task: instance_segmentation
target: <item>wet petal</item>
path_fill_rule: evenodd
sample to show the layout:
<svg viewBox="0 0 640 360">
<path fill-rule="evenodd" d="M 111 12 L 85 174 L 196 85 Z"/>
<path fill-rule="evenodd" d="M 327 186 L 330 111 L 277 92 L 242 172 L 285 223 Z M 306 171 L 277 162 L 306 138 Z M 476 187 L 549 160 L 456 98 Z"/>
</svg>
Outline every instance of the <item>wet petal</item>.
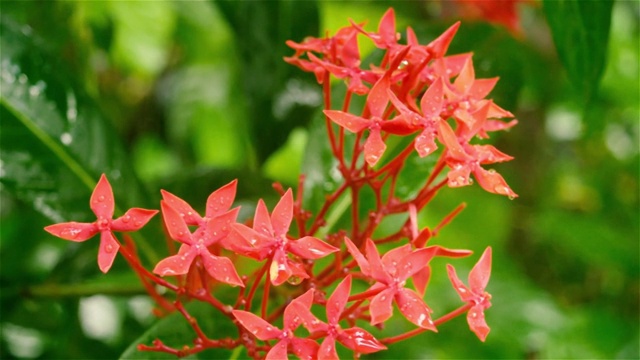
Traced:
<svg viewBox="0 0 640 360">
<path fill-rule="evenodd" d="M 374 85 L 370 91 L 366 101 L 366 105 L 368 108 L 372 116 L 380 118 L 382 117 L 389 101 L 388 89 L 390 88 L 389 81 L 389 76 L 391 75 L 387 71 Z"/>
<path fill-rule="evenodd" d="M 139 208 L 131 208 L 122 216 L 115 220 L 111 224 L 111 229 L 117 231 L 122 231 L 127 232 L 132 231 L 136 231 L 142 228 L 154 215 L 159 212 L 156 210 L 151 210 Z"/>
<path fill-rule="evenodd" d="M 293 338 L 290 343 L 291 343 L 292 352 L 301 359 L 306 360 L 310 360 L 318 358 L 318 352 L 319 346 L 314 340 L 308 339 Z"/>
<path fill-rule="evenodd" d="M 472 291 L 477 294 L 481 294 L 484 292 L 489 280 L 491 272 L 492 252 L 491 246 L 487 248 L 483 253 L 481 257 L 472 269 L 469 274 L 469 285 Z"/>
<path fill-rule="evenodd" d="M 271 223 L 273 227 L 274 233 L 277 236 L 285 236 L 288 231 L 293 218 L 293 197 L 292 190 L 288 189 L 275 206 L 271 215 Z"/>
<path fill-rule="evenodd" d="M 318 259 L 324 257 L 333 252 L 339 251 L 340 250 L 314 237 L 307 236 L 298 240 L 288 241 L 287 246 L 289 252 L 306 259 Z"/>
<path fill-rule="evenodd" d="M 99 231 L 95 223 L 66 222 L 64 223 L 56 224 L 45 227 L 44 230 L 55 236 L 68 240 L 78 242 L 86 241 L 98 233 Z"/>
<path fill-rule="evenodd" d="M 100 270 L 104 273 L 108 272 L 111 267 L 120 247 L 114 236 L 111 231 L 101 231 L 101 236 L 100 247 L 98 253 L 98 263 Z"/>
<path fill-rule="evenodd" d="M 180 216 L 184 218 L 184 222 L 189 225 L 198 225 L 202 222 L 202 218 L 187 202 L 165 190 L 160 190 L 164 201 L 170 206 L 177 211 Z"/>
<path fill-rule="evenodd" d="M 166 201 L 162 200 L 161 203 L 162 214 L 165 226 L 171 238 L 187 244 L 192 244 L 193 242 L 191 234 L 189 229 L 183 217 L 179 214 L 177 210 L 171 206 Z"/>
<path fill-rule="evenodd" d="M 345 279 L 341 281 L 327 301 L 326 307 L 327 319 L 330 324 L 334 325 L 338 324 L 339 319 L 347 303 L 348 298 L 350 294 L 352 280 L 349 274 Z"/>
<path fill-rule="evenodd" d="M 370 277 L 371 271 L 370 266 L 368 261 L 362 253 L 358 249 L 349 238 L 345 236 L 345 242 L 348 250 L 350 254 L 351 254 L 358 264 L 362 273 Z"/>
<path fill-rule="evenodd" d="M 231 210 L 209 219 L 208 220 L 205 228 L 208 235 L 205 245 L 209 246 L 228 236 L 231 231 L 231 224 L 235 223 L 238 215 L 240 208 L 238 207 Z"/>
<path fill-rule="evenodd" d="M 448 187 L 456 187 L 467 186 L 471 184 L 470 178 L 471 170 L 467 164 L 462 164 L 454 163 L 451 170 L 447 173 L 448 183 Z"/>
<path fill-rule="evenodd" d="M 442 109 L 443 104 L 444 100 L 443 95 L 444 94 L 443 90 L 444 86 L 442 78 L 438 77 L 429 87 L 425 92 L 420 102 L 422 112 L 425 117 L 429 118 L 439 116 Z"/>
<path fill-rule="evenodd" d="M 414 274 L 412 278 L 414 286 L 417 291 L 420 295 L 424 296 L 428 284 L 430 279 L 431 274 L 431 270 L 430 266 L 426 266 Z"/>
<path fill-rule="evenodd" d="M 471 87 L 469 91 L 469 96 L 470 96 L 476 99 L 483 99 L 492 91 L 499 79 L 498 76 L 494 78 L 484 79 L 476 79 Z"/>
<path fill-rule="evenodd" d="M 209 274 L 215 279 L 233 286 L 238 286 L 245 287 L 235 268 L 232 261 L 229 258 L 216 256 L 210 253 L 206 250 L 200 252 L 205 268 Z"/>
<path fill-rule="evenodd" d="M 425 129 L 416 137 L 414 146 L 417 152 L 420 157 L 425 157 L 437 150 L 437 145 L 435 142 L 435 134 L 433 130 L 429 129 Z"/>
<path fill-rule="evenodd" d="M 381 261 L 386 272 L 393 274 L 396 274 L 398 269 L 401 265 L 402 260 L 412 252 L 411 245 L 407 244 L 388 251 L 382 256 Z"/>
<path fill-rule="evenodd" d="M 460 25 L 460 22 L 458 21 L 450 27 L 443 33 L 437 38 L 427 45 L 428 51 L 432 54 L 434 58 L 438 58 L 443 57 L 446 52 L 448 48 Z"/>
<path fill-rule="evenodd" d="M 371 324 L 375 325 L 383 322 L 390 318 L 393 314 L 392 302 L 394 298 L 394 291 L 391 289 L 386 289 L 379 293 L 371 300 L 369 308 L 370 313 L 371 317 Z"/>
<path fill-rule="evenodd" d="M 237 185 L 237 180 L 234 180 L 211 193 L 207 199 L 206 208 L 206 217 L 210 218 L 221 214 L 227 211 L 231 206 L 235 198 Z"/>
<path fill-rule="evenodd" d="M 294 330 L 305 321 L 306 317 L 310 311 L 310 308 L 313 302 L 314 292 L 313 294 L 314 289 L 310 289 L 303 294 L 299 296 L 288 304 L 284 311 L 284 328 L 292 331 Z"/>
<path fill-rule="evenodd" d="M 437 249 L 432 247 L 428 247 L 417 250 L 408 255 L 400 261 L 399 265 L 398 274 L 398 279 L 405 280 L 412 276 L 423 268 L 428 265 L 431 259 L 435 256 Z"/>
<path fill-rule="evenodd" d="M 267 354 L 265 358 L 265 360 L 283 360 L 288 359 L 287 352 L 288 354 L 288 344 L 289 342 L 283 339 L 276 343 Z"/>
<path fill-rule="evenodd" d="M 475 78 L 475 74 L 472 60 L 473 59 L 469 58 L 462 69 L 460 73 L 454 82 L 454 87 L 462 94 L 469 94 L 469 92 L 474 83 Z"/>
<path fill-rule="evenodd" d="M 184 244 L 180 247 L 178 255 L 170 256 L 160 261 L 154 268 L 153 272 L 161 276 L 166 276 L 183 275 L 187 273 L 197 254 L 192 248 L 190 245 Z"/>
<path fill-rule="evenodd" d="M 350 114 L 345 112 L 334 110 L 323 110 L 324 114 L 330 119 L 337 124 L 346 129 L 354 133 L 357 133 L 363 130 L 369 126 L 370 122 L 369 120 Z"/>
<path fill-rule="evenodd" d="M 468 302 L 474 299 L 473 295 L 467 286 L 463 284 L 461 280 L 458 277 L 454 267 L 447 263 L 447 270 L 449 278 L 455 290 L 459 295 L 462 301 Z"/>
<path fill-rule="evenodd" d="M 386 349 L 387 348 L 372 335 L 364 329 L 358 327 L 354 327 L 345 330 L 339 335 L 338 339 L 343 345 L 357 353 L 367 354 L 372 353 Z"/>
<path fill-rule="evenodd" d="M 264 236 L 272 238 L 274 236 L 274 232 L 273 227 L 271 221 L 271 217 L 265 204 L 263 200 L 259 199 L 254 217 L 253 229 Z"/>
<path fill-rule="evenodd" d="M 317 355 L 318 360 L 339 360 L 336 349 L 335 342 L 335 338 L 329 335 L 325 337 L 325 338 L 321 344 L 319 349 Z"/>
<path fill-rule="evenodd" d="M 498 173 L 493 170 L 486 170 L 478 166 L 474 170 L 474 176 L 482 188 L 489 192 L 507 196 L 511 198 L 514 198 L 518 196 L 508 185 L 502 176 Z"/>
<path fill-rule="evenodd" d="M 282 333 L 282 331 L 256 315 L 250 312 L 241 310 L 233 310 L 232 313 L 242 326 L 259 339 L 262 340 L 268 340 L 277 339 Z M 285 355 L 286 353 L 286 345 L 285 347 Z"/>
<path fill-rule="evenodd" d="M 463 161 L 469 160 L 470 158 L 466 153 L 458 141 L 458 139 L 455 133 L 449 124 L 445 121 L 441 121 L 438 123 L 439 135 L 439 139 L 442 144 L 446 146 L 448 151 L 449 155 L 455 159 Z"/>
<path fill-rule="evenodd" d="M 473 307 L 468 311 L 467 315 L 467 319 L 470 329 L 477 335 L 480 340 L 484 342 L 487 336 L 490 331 L 490 329 L 486 323 L 483 306 L 478 305 Z"/>
<path fill-rule="evenodd" d="M 277 249 L 275 252 L 271 262 L 269 273 L 270 279 L 273 285 L 278 286 L 285 282 L 291 275 L 292 271 L 288 263 L 289 261 L 287 256 L 281 249 Z"/>
<path fill-rule="evenodd" d="M 424 302 L 424 300 L 415 292 L 409 289 L 400 289 L 396 296 L 396 301 L 400 311 L 409 321 L 422 328 L 437 332 L 437 330 L 430 315 L 431 311 Z"/>
<path fill-rule="evenodd" d="M 366 254 L 371 270 L 371 277 L 378 281 L 388 284 L 391 279 L 380 258 L 377 248 L 375 244 L 371 239 L 367 239 L 366 244 Z"/>
<path fill-rule="evenodd" d="M 364 148 L 365 159 L 370 166 L 375 166 L 382 156 L 385 150 L 386 150 L 386 146 L 381 136 L 381 132 L 379 128 L 373 127 L 370 131 L 369 135 L 365 143 Z"/>
<path fill-rule="evenodd" d="M 112 219 L 115 205 L 114 198 L 111 186 L 104 174 L 102 174 L 92 194 L 90 201 L 90 207 L 94 213 L 99 218 Z"/>
</svg>

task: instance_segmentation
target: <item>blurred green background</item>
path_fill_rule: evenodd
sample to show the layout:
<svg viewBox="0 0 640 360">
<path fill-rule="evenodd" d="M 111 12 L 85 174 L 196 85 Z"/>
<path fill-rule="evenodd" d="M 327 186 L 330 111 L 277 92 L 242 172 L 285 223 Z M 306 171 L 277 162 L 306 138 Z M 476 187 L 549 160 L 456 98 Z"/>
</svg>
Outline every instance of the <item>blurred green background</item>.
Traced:
<svg viewBox="0 0 640 360">
<path fill-rule="evenodd" d="M 112 183 L 120 210 L 133 206 L 158 208 L 159 188 L 170 190 L 201 209 L 209 192 L 235 178 L 239 178 L 238 203 L 246 206 L 241 216 L 247 217 L 259 196 L 274 204 L 273 180 L 294 187 L 300 170 L 308 175 L 308 206 L 336 185 L 319 140 L 321 93 L 312 76 L 284 63 L 281 57 L 293 54 L 283 43 L 345 27 L 349 17 L 375 31 L 379 17 L 394 4 L 400 32 L 409 24 L 426 44 L 459 18 L 454 3 L 427 1 L 294 2 L 72 1 L 1 1 L 0 11 L 0 210 L 1 358 L 117 358 L 151 326 L 143 341 L 163 331 L 189 345 L 193 334 L 179 335 L 179 324 L 154 326 L 149 299 L 120 256 L 108 276 L 101 275 L 95 262 L 96 247 L 61 241 L 43 232 L 42 227 L 58 221 L 93 221 L 87 202 L 99 173 L 105 172 Z M 523 32 L 517 37 L 498 24 L 464 20 L 447 54 L 473 52 L 478 77 L 501 76 L 490 98 L 516 115 L 520 125 L 493 138 L 499 148 L 517 159 L 498 168 L 520 197 L 514 201 L 484 192 L 478 186 L 443 190 L 421 217 L 431 227 L 463 200 L 469 206 L 434 240 L 446 246 L 474 249 L 476 256 L 454 262 L 464 277 L 487 244 L 494 248 L 492 279 L 487 290 L 493 294 L 493 307 L 485 313 L 492 330 L 485 344 L 477 340 L 462 317 L 441 326 L 438 334 L 423 334 L 368 358 L 639 358 L 639 258 L 640 4 L 632 1 L 558 1 L 528 3 L 518 8 Z M 436 261 L 426 299 L 438 317 L 460 304 L 446 277 L 445 261 Z M 162 256 L 160 221 L 157 216 L 135 240 Z M 397 334 L 411 325 L 397 315 L 383 333 Z M 199 357 L 229 357 L 229 353 L 217 352 Z M 419 166 L 406 176 L 425 176 Z"/>
</svg>

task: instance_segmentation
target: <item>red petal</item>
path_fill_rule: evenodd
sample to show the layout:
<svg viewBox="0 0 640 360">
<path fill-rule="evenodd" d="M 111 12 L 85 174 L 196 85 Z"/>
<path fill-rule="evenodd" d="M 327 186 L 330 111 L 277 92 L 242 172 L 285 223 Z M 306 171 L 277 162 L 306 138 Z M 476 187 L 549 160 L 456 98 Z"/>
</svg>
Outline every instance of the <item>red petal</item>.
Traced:
<svg viewBox="0 0 640 360">
<path fill-rule="evenodd" d="M 101 236 L 100 247 L 98 253 L 98 264 L 100 269 L 103 273 L 107 273 L 110 268 L 111 267 L 120 247 L 117 241 L 111 231 L 101 231 Z"/>
<path fill-rule="evenodd" d="M 240 310 L 233 310 L 232 313 L 242 326 L 259 339 L 262 340 L 268 340 L 277 339 L 282 333 L 282 331 L 261 318 L 249 312 Z M 285 347 L 285 355 L 286 353 L 286 345 Z"/>
<path fill-rule="evenodd" d="M 90 207 L 99 220 L 101 218 L 108 219 L 112 219 L 115 205 L 112 189 L 105 175 L 102 174 L 92 194 L 90 201 Z"/>
<path fill-rule="evenodd" d="M 439 116 L 444 102 L 443 95 L 443 81 L 441 77 L 437 78 L 426 91 L 421 99 L 421 109 L 424 116 L 430 118 L 435 116 Z"/>
<path fill-rule="evenodd" d="M 259 233 L 267 237 L 271 238 L 274 236 L 274 232 L 273 227 L 271 223 L 271 217 L 263 200 L 259 199 L 254 217 L 253 228 L 255 230 Z"/>
<path fill-rule="evenodd" d="M 393 275 L 397 274 L 397 270 L 402 264 L 402 260 L 412 252 L 411 245 L 407 244 L 388 251 L 382 256 L 381 261 L 386 272 L 387 272 Z"/>
<path fill-rule="evenodd" d="M 349 68 L 357 68 L 360 64 L 361 59 L 360 58 L 359 47 L 358 49 L 357 33 L 352 33 L 344 43 L 341 53 L 342 53 L 341 60 L 344 65 Z"/>
<path fill-rule="evenodd" d="M 390 120 L 380 123 L 381 129 L 388 133 L 403 136 L 413 133 L 420 128 L 419 127 L 411 124 L 407 118 L 414 116 L 419 119 L 419 117 L 416 113 L 411 113 L 406 116 L 400 115 Z"/>
<path fill-rule="evenodd" d="M 463 284 L 461 280 L 458 277 L 454 267 L 447 263 L 447 270 L 449 278 L 454 288 L 459 295 L 462 301 L 469 302 L 467 301 L 472 301 L 474 297 L 467 286 Z"/>
<path fill-rule="evenodd" d="M 435 248 L 436 251 L 435 256 L 443 257 L 458 258 L 465 257 L 469 256 L 473 254 L 473 252 L 469 250 L 459 249 L 450 249 L 435 245 L 436 246 L 431 246 L 428 248 Z"/>
<path fill-rule="evenodd" d="M 165 226 L 171 238 L 187 244 L 192 244 L 193 242 L 191 234 L 187 225 L 184 219 L 178 212 L 178 211 L 171 206 L 164 200 L 162 200 L 161 203 L 162 214 Z"/>
<path fill-rule="evenodd" d="M 494 78 L 484 79 L 479 79 L 475 80 L 469 92 L 469 96 L 470 96 L 476 99 L 483 99 L 492 91 L 499 79 L 498 76 Z"/>
<path fill-rule="evenodd" d="M 231 224 L 235 223 L 238 214 L 240 209 L 241 208 L 237 207 L 220 215 L 208 219 L 207 223 L 205 228 L 208 235 L 205 245 L 209 246 L 228 236 L 231 230 Z"/>
<path fill-rule="evenodd" d="M 384 266 L 380 258 L 379 253 L 375 244 L 371 239 L 367 239 L 366 244 L 366 254 L 371 270 L 371 277 L 380 282 L 387 284 L 389 284 L 391 280 L 387 270 Z"/>
<path fill-rule="evenodd" d="M 111 224 L 111 229 L 117 231 L 136 231 L 142 228 L 154 215 L 159 212 L 156 210 L 151 210 L 139 208 L 131 208 L 122 216 L 115 220 Z"/>
<path fill-rule="evenodd" d="M 497 149 L 491 145 L 474 145 L 473 147 L 477 154 L 478 161 L 482 164 L 491 164 L 493 163 L 509 161 L 513 159 L 513 157 L 502 152 Z"/>
<path fill-rule="evenodd" d="M 465 164 L 454 164 L 452 169 L 447 173 L 448 181 L 448 185 L 451 187 L 457 187 L 466 186 L 471 184 L 470 177 L 471 169 Z"/>
<path fill-rule="evenodd" d="M 276 343 L 267 354 L 265 358 L 265 360 L 284 360 L 288 359 L 287 353 L 288 351 L 288 344 L 289 342 L 284 339 Z"/>
<path fill-rule="evenodd" d="M 478 166 L 474 171 L 474 175 L 480 186 L 484 189 L 489 192 L 507 196 L 511 198 L 514 198 L 518 196 L 508 185 L 502 176 L 493 170 L 488 171 Z"/>
<path fill-rule="evenodd" d="M 313 340 L 309 339 L 305 339 L 293 338 L 290 343 L 291 344 L 292 352 L 301 359 L 307 360 L 316 359 L 318 356 L 318 351 L 319 347 L 317 343 Z"/>
<path fill-rule="evenodd" d="M 382 42 L 386 45 L 385 48 L 397 42 L 396 28 L 395 23 L 395 13 L 393 8 L 389 8 L 382 17 L 379 23 L 378 29 L 378 33 L 382 40 Z"/>
<path fill-rule="evenodd" d="M 333 252 L 339 251 L 340 250 L 314 237 L 307 236 L 300 239 L 292 241 L 288 241 L 287 246 L 288 251 L 296 255 L 306 259 L 318 259 L 324 257 Z"/>
<path fill-rule="evenodd" d="M 432 236 L 431 231 L 428 227 L 426 227 L 422 229 L 418 235 L 418 236 L 413 239 L 413 243 L 416 248 L 422 248 L 428 241 L 431 237 Z"/>
<path fill-rule="evenodd" d="M 277 236 L 285 236 L 289 229 L 293 216 L 293 197 L 292 190 L 288 189 L 287 191 L 281 198 L 273 210 L 271 217 L 271 223 L 273 227 L 274 233 Z"/>
<path fill-rule="evenodd" d="M 434 58 L 438 58 L 443 57 L 446 52 L 448 48 L 460 25 L 460 22 L 458 21 L 437 38 L 427 45 L 427 48 L 433 56 Z"/>
<path fill-rule="evenodd" d="M 386 146 L 381 136 L 380 129 L 375 127 L 370 129 L 370 133 L 365 143 L 364 150 L 366 160 L 369 166 L 374 166 L 379 161 L 383 154 L 386 148 Z"/>
<path fill-rule="evenodd" d="M 392 302 L 394 298 L 394 290 L 389 288 L 379 293 L 371 300 L 370 304 L 369 309 L 371 316 L 371 324 L 374 325 L 381 323 L 385 321 L 391 317 L 393 313 Z"/>
<path fill-rule="evenodd" d="M 233 286 L 238 286 L 245 287 L 237 272 L 233 264 L 229 258 L 216 256 L 210 253 L 206 250 L 203 250 L 200 254 L 202 258 L 205 268 L 210 275 L 215 279 Z"/>
<path fill-rule="evenodd" d="M 370 264 L 363 254 L 362 254 L 349 238 L 345 236 L 345 241 L 348 251 L 353 257 L 359 265 L 361 271 L 364 275 L 371 276 Z"/>
<path fill-rule="evenodd" d="M 366 104 L 372 116 L 380 118 L 382 117 L 389 101 L 388 92 L 389 86 L 389 77 L 387 73 L 379 79 L 374 85 L 371 89 L 367 98 Z"/>
<path fill-rule="evenodd" d="M 324 114 L 335 123 L 352 132 L 357 133 L 363 130 L 369 126 L 370 122 L 369 120 L 350 114 L 345 112 L 334 110 L 323 110 Z"/>
<path fill-rule="evenodd" d="M 327 335 L 320 346 L 317 355 L 318 360 L 339 360 L 336 349 L 335 343 L 335 339 L 333 336 Z"/>
<path fill-rule="evenodd" d="M 354 327 L 345 330 L 339 335 L 338 339 L 343 345 L 357 353 L 367 354 L 387 349 L 387 348 L 368 332 L 358 327 Z"/>
<path fill-rule="evenodd" d="M 399 268 L 398 275 L 397 275 L 399 279 L 405 280 L 412 276 L 426 266 L 435 255 L 436 253 L 436 249 L 431 247 L 427 248 L 423 248 L 415 251 L 407 256 L 401 260 Z"/>
<path fill-rule="evenodd" d="M 243 224 L 236 223 L 232 225 L 233 233 L 222 241 L 225 247 L 242 254 L 259 260 L 263 260 L 268 256 L 271 249 L 271 238 L 261 235 L 256 231 Z M 233 243 L 234 239 L 241 240 Z"/>
<path fill-rule="evenodd" d="M 411 322 L 422 328 L 437 332 L 437 330 L 430 315 L 431 311 L 424 302 L 424 300 L 415 292 L 409 289 L 400 289 L 396 296 L 396 302 L 401 313 Z"/>
<path fill-rule="evenodd" d="M 86 241 L 98 233 L 99 231 L 95 223 L 66 222 L 47 226 L 44 230 L 55 236 L 68 240 L 78 242 Z"/>
<path fill-rule="evenodd" d="M 289 267 L 287 255 L 281 249 L 277 249 L 275 252 L 270 265 L 270 269 L 269 273 L 270 279 L 273 285 L 277 286 L 283 283 L 291 276 L 292 272 L 291 268 Z"/>
<path fill-rule="evenodd" d="M 207 199 L 206 212 L 206 217 L 210 218 L 221 214 L 229 209 L 233 203 L 236 193 L 237 184 L 237 180 L 234 180 L 211 193 Z"/>
<path fill-rule="evenodd" d="M 486 323 L 483 306 L 478 305 L 471 308 L 467 314 L 467 319 L 470 329 L 477 335 L 480 340 L 484 342 L 487 336 L 490 331 L 490 329 Z"/>
<path fill-rule="evenodd" d="M 333 325 L 337 325 L 340 317 L 347 303 L 348 298 L 350 294 L 352 280 L 349 274 L 345 279 L 341 281 L 327 301 L 326 307 L 327 319 L 329 323 Z"/>
<path fill-rule="evenodd" d="M 462 94 L 469 94 L 470 90 L 474 84 L 475 76 L 472 59 L 469 58 L 462 69 L 460 73 L 454 82 L 454 87 Z"/>
<path fill-rule="evenodd" d="M 450 156 L 458 160 L 464 161 L 469 160 L 469 157 L 461 146 L 455 133 L 449 124 L 445 121 L 440 121 L 438 124 L 438 128 L 440 137 L 439 138 L 440 142 L 446 146 Z"/>
<path fill-rule="evenodd" d="M 424 296 L 428 284 L 430 279 L 431 273 L 431 268 L 427 265 L 419 271 L 414 274 L 412 278 L 414 286 L 417 291 L 420 295 Z"/>
<path fill-rule="evenodd" d="M 478 261 L 469 274 L 469 285 L 472 291 L 477 294 L 481 294 L 484 292 L 489 280 L 491 272 L 492 252 L 491 247 L 487 247 Z"/>
<path fill-rule="evenodd" d="M 179 215 L 184 218 L 184 222 L 189 225 L 199 225 L 202 221 L 201 217 L 187 202 L 165 190 L 160 190 L 164 201 L 169 205 L 176 210 Z"/>
<path fill-rule="evenodd" d="M 161 276 L 183 275 L 188 273 L 189 269 L 197 254 L 190 245 L 182 244 L 177 255 L 170 256 L 160 261 L 154 268 L 153 272 Z"/>
<path fill-rule="evenodd" d="M 284 329 L 293 331 L 298 328 L 299 325 L 305 323 L 305 321 L 309 319 L 310 308 L 313 302 L 314 292 L 313 288 L 309 290 L 290 302 L 284 310 Z"/>
</svg>

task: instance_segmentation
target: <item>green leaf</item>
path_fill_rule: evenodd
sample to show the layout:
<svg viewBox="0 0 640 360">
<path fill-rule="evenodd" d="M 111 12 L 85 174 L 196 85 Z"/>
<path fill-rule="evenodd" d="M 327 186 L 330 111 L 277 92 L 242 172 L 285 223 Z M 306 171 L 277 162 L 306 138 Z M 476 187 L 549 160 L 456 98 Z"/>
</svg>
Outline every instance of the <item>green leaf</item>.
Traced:
<svg viewBox="0 0 640 360">
<path fill-rule="evenodd" d="M 560 59 L 567 71 L 569 78 L 586 103 L 595 95 L 605 67 L 612 10 L 614 2 L 613 0 L 582 1 L 568 0 L 543 0 L 543 6 L 556 48 Z"/>
<path fill-rule="evenodd" d="M 159 339 L 166 345 L 176 348 L 181 348 L 186 345 L 191 345 L 197 336 L 193 329 L 180 313 L 176 312 L 160 320 L 130 345 L 120 357 L 120 359 L 176 359 L 173 355 L 158 352 L 138 351 L 137 345 L 142 344 L 151 346 L 154 340 Z M 198 320 L 198 324 L 205 334 L 212 339 L 217 339 L 236 336 L 237 330 L 231 321 L 212 308 L 210 304 L 198 302 L 187 304 L 186 308 L 190 315 Z M 209 349 L 186 358 L 193 359 L 229 359 L 232 351 L 228 349 Z"/>
<path fill-rule="evenodd" d="M 144 192 L 130 166 L 128 156 L 114 129 L 83 91 L 74 85 L 74 75 L 66 72 L 57 55 L 47 52 L 48 48 L 42 40 L 20 30 L 16 24 L 3 19 L 0 23 L 2 33 L 0 62 L 0 112 L 3 127 L 0 131 L 0 149 L 2 156 L 0 167 L 0 184 L 12 195 L 28 204 L 54 222 L 94 220 L 88 206 L 90 195 L 101 173 L 106 174 L 114 190 L 118 214 L 128 207 L 150 207 L 149 198 Z"/>
</svg>

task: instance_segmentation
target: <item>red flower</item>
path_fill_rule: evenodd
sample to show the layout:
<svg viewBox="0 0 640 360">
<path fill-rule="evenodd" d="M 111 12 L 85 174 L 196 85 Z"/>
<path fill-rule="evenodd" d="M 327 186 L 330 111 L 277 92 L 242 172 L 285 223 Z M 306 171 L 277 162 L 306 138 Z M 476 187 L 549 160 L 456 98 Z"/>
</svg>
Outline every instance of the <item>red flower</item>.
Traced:
<svg viewBox="0 0 640 360">
<path fill-rule="evenodd" d="M 264 341 L 271 340 L 279 340 L 266 355 L 266 360 L 275 360 L 288 359 L 287 355 L 290 351 L 302 359 L 311 359 L 315 358 L 318 351 L 318 345 L 315 341 L 308 339 L 301 339 L 294 336 L 294 332 L 300 325 L 305 311 L 309 311 L 313 301 L 313 288 L 295 299 L 285 308 L 283 330 L 279 329 L 253 313 L 241 310 L 233 310 L 233 314 L 240 324 L 257 338 Z"/>
<path fill-rule="evenodd" d="M 186 201 L 164 190 L 161 190 L 162 198 L 183 217 L 187 225 L 196 225 L 201 226 L 205 224 L 207 220 L 223 214 L 231 207 L 235 198 L 237 184 L 236 179 L 211 193 L 208 198 L 206 204 L 205 217 L 200 216 Z"/>
<path fill-rule="evenodd" d="M 235 222 L 239 209 L 239 207 L 210 219 L 192 234 L 189 230 L 185 219 L 188 215 L 184 216 L 162 199 L 161 205 L 164 222 L 170 237 L 183 243 L 177 254 L 164 259 L 157 264 L 153 271 L 161 276 L 186 274 L 196 258 L 200 257 L 207 272 L 216 280 L 232 285 L 244 286 L 231 260 L 227 258 L 214 255 L 209 251 L 208 247 L 227 237 L 230 231 L 230 224 Z"/>
<path fill-rule="evenodd" d="M 358 327 L 354 327 L 347 329 L 342 329 L 339 324 L 340 318 L 347 303 L 351 288 L 351 275 L 348 275 L 336 288 L 333 293 L 329 298 L 326 304 L 327 323 L 322 322 L 311 313 L 308 308 L 299 312 L 305 327 L 312 333 L 321 332 L 327 334 L 318 351 L 317 359 L 338 359 L 335 344 L 336 340 L 356 353 L 365 354 L 371 353 L 386 349 L 386 347 L 365 330 Z"/>
<path fill-rule="evenodd" d="M 421 296 L 414 291 L 405 288 L 406 280 L 423 269 L 436 254 L 436 248 L 427 248 L 411 251 L 411 245 L 406 245 L 389 251 L 381 258 L 375 245 L 371 239 L 367 239 L 366 246 L 366 259 L 349 239 L 345 237 L 348 250 L 357 262 L 362 272 L 377 281 L 370 289 L 384 289 L 371 300 L 369 308 L 372 325 L 384 322 L 392 316 L 393 312 L 392 305 L 394 301 L 403 315 L 410 321 L 420 327 L 428 330 L 437 331 L 430 315 L 432 311 L 425 303 Z"/>
<path fill-rule="evenodd" d="M 92 194 L 90 201 L 90 207 L 98 219 L 92 223 L 67 222 L 48 226 L 44 228 L 47 232 L 64 239 L 79 242 L 85 241 L 100 232 L 101 236 L 100 246 L 98 254 L 98 262 L 101 272 L 106 273 L 112 265 L 120 245 L 111 231 L 125 232 L 136 231 L 143 227 L 158 211 L 138 208 L 132 208 L 126 211 L 124 215 L 116 219 L 112 219 L 114 212 L 115 204 L 112 189 L 105 175 L 102 174 Z"/>
<path fill-rule="evenodd" d="M 467 319 L 470 329 L 484 342 L 490 330 L 485 321 L 484 310 L 491 306 L 490 300 L 492 296 L 484 290 L 490 278 L 491 266 L 491 247 L 488 247 L 471 271 L 468 278 L 469 287 L 465 286 L 458 277 L 453 266 L 447 263 L 448 275 L 452 283 L 454 288 L 462 300 L 472 305 L 467 315 Z"/>
<path fill-rule="evenodd" d="M 306 236 L 297 240 L 288 239 L 287 235 L 293 216 L 293 196 L 290 188 L 276 205 L 270 217 L 265 203 L 260 199 L 257 206 L 252 229 L 242 224 L 234 224 L 233 228 L 244 240 L 248 242 L 248 246 L 240 247 L 237 251 L 245 255 L 261 260 L 266 258 L 270 258 L 270 281 L 276 286 L 283 283 L 292 276 L 308 278 L 308 276 L 299 262 L 294 261 L 288 257 L 287 252 L 305 259 L 318 259 L 340 250 L 314 237 Z"/>
</svg>

